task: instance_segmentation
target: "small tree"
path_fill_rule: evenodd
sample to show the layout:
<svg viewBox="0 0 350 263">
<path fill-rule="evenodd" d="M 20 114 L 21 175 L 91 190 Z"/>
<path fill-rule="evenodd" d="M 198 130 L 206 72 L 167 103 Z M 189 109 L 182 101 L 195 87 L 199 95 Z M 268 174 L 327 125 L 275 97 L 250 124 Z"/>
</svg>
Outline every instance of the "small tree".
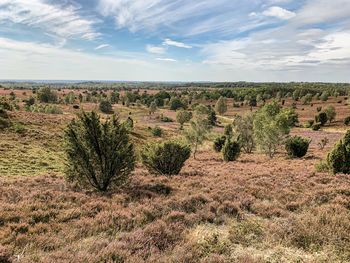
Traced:
<svg viewBox="0 0 350 263">
<path fill-rule="evenodd" d="M 110 119 L 101 124 L 100 118 L 95 112 L 87 113 L 84 112 L 79 115 L 77 120 L 72 121 L 65 132 L 65 150 L 67 158 L 66 171 L 66 179 L 70 182 L 76 182 L 80 187 L 94 188 L 100 191 L 106 191 L 110 188 L 120 186 L 125 183 L 129 175 L 134 168 L 135 161 L 134 148 L 130 142 L 126 128 L 121 124 L 115 115 Z"/>
<path fill-rule="evenodd" d="M 287 139 L 285 147 L 287 152 L 290 157 L 295 158 L 300 158 L 306 155 L 307 151 L 308 151 L 309 145 L 311 141 L 309 139 L 303 138 L 299 136 L 295 136 Z"/>
<path fill-rule="evenodd" d="M 227 105 L 226 100 L 225 98 L 221 96 L 216 103 L 215 108 L 216 111 L 221 115 L 223 115 L 227 110 Z"/>
<path fill-rule="evenodd" d="M 210 125 L 206 115 L 199 111 L 197 111 L 194 118 L 190 123 L 190 127 L 189 129 L 185 131 L 185 136 L 187 140 L 193 148 L 193 155 L 194 159 L 196 159 L 196 155 L 198 148 L 198 146 L 202 145 L 203 143 L 207 138 L 207 136 L 211 128 L 211 125 Z"/>
<path fill-rule="evenodd" d="M 113 91 L 110 96 L 110 100 L 112 104 L 116 104 L 118 103 L 120 98 L 120 94 L 118 92 L 114 91 Z"/>
<path fill-rule="evenodd" d="M 237 134 L 238 135 L 240 144 L 243 149 L 245 153 L 250 153 L 254 150 L 255 146 L 254 129 L 254 118 L 253 114 L 249 114 L 242 117 L 241 116 L 237 116 L 234 121 L 234 129 Z"/>
<path fill-rule="evenodd" d="M 192 116 L 191 112 L 186 111 L 184 110 L 180 110 L 182 111 L 178 111 L 176 115 L 176 119 L 177 121 L 180 125 L 180 130 L 184 129 L 183 128 L 184 123 L 189 122 L 191 120 Z"/>
<path fill-rule="evenodd" d="M 170 101 L 170 110 L 174 110 L 175 111 L 182 108 L 183 109 L 187 108 L 186 107 L 185 105 L 181 100 L 181 99 L 176 97 L 172 97 Z"/>
<path fill-rule="evenodd" d="M 152 114 L 154 114 L 155 113 L 157 109 L 157 105 L 155 101 L 151 102 L 149 109 L 149 113 Z"/>
<path fill-rule="evenodd" d="M 170 176 L 179 174 L 186 160 L 190 157 L 191 151 L 190 146 L 184 144 L 176 141 L 166 141 L 162 143 L 151 143 L 146 145 L 141 152 L 141 156 L 142 162 L 147 168 L 151 173 Z"/>
<path fill-rule="evenodd" d="M 328 120 L 328 116 L 327 116 L 326 112 L 320 112 L 319 114 L 315 116 L 315 121 L 316 123 L 320 123 L 321 127 L 322 126 L 326 124 Z"/>
<path fill-rule="evenodd" d="M 320 95 L 320 99 L 323 101 L 327 101 L 329 97 L 329 92 L 327 91 L 326 91 L 322 92 L 322 94 Z"/>
<path fill-rule="evenodd" d="M 336 112 L 334 107 L 333 106 L 329 106 L 324 110 L 325 114 L 326 112 L 327 118 L 330 123 L 334 121 L 336 117 Z"/>
<path fill-rule="evenodd" d="M 47 103 L 53 103 L 57 102 L 58 98 L 58 97 L 56 92 L 51 90 L 51 88 L 47 87 L 43 87 L 39 89 L 37 93 L 37 97 L 40 102 Z"/>
<path fill-rule="evenodd" d="M 222 151 L 224 161 L 229 162 L 235 161 L 239 156 L 241 147 L 238 141 L 231 141 L 231 139 L 228 139 L 224 145 Z"/>
<path fill-rule="evenodd" d="M 290 130 L 290 123 L 288 119 L 288 114 L 283 110 L 281 108 L 275 100 L 273 103 L 267 104 L 258 111 L 255 116 L 253 126 L 254 124 L 254 135 L 256 139 L 257 144 L 261 150 L 267 154 L 271 159 L 275 154 L 278 147 L 283 141 L 285 135 L 289 134 Z"/>
<path fill-rule="evenodd" d="M 327 157 L 327 164 L 330 170 L 333 174 L 342 173 L 346 174 L 350 174 L 350 130 L 348 130 L 344 137 L 337 143 Z"/>
<path fill-rule="evenodd" d="M 113 112 L 112 104 L 108 101 L 106 100 L 102 100 L 99 105 L 99 109 L 102 113 L 109 114 Z"/>
</svg>

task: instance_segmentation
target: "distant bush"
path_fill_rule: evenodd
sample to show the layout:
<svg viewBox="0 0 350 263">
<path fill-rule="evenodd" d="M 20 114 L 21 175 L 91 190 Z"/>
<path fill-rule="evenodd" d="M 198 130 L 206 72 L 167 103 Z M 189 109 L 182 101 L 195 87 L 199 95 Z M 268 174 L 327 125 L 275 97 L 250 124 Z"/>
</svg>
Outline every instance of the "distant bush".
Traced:
<svg viewBox="0 0 350 263">
<path fill-rule="evenodd" d="M 169 103 L 170 105 L 170 110 L 174 110 L 175 111 L 179 109 L 184 109 L 188 108 L 186 106 L 181 99 L 176 97 L 172 97 Z"/>
<path fill-rule="evenodd" d="M 227 138 L 231 138 L 233 135 L 233 128 L 231 124 L 227 124 L 229 125 L 225 125 L 224 130 L 224 134 Z"/>
<path fill-rule="evenodd" d="M 0 130 L 6 129 L 7 128 L 11 126 L 11 123 L 9 119 L 7 118 L 1 117 L 0 115 Z"/>
<path fill-rule="evenodd" d="M 314 120 L 308 120 L 304 123 L 304 127 L 307 128 L 311 128 L 313 126 L 314 122 Z"/>
<path fill-rule="evenodd" d="M 344 123 L 346 126 L 350 125 L 350 116 L 349 116 L 344 119 Z"/>
<path fill-rule="evenodd" d="M 321 112 L 322 110 L 322 106 L 318 106 L 320 107 L 317 107 L 317 112 Z"/>
<path fill-rule="evenodd" d="M 192 113 L 188 111 L 182 110 L 180 111 L 178 111 L 176 115 L 176 119 L 177 121 L 180 125 L 180 130 L 184 129 L 183 128 L 184 123 L 188 122 L 190 121 L 192 117 Z"/>
<path fill-rule="evenodd" d="M 99 109 L 102 113 L 109 114 L 113 113 L 113 110 L 112 105 L 109 101 L 105 100 L 102 100 L 99 105 Z"/>
<path fill-rule="evenodd" d="M 312 128 L 313 131 L 317 131 L 321 129 L 321 123 L 314 123 L 311 128 Z"/>
<path fill-rule="evenodd" d="M 167 123 L 171 122 L 175 122 L 174 121 L 172 118 L 165 116 L 162 115 L 160 118 L 160 121 L 163 122 Z"/>
<path fill-rule="evenodd" d="M 245 153 L 251 153 L 254 149 L 255 148 L 254 127 L 253 122 L 254 124 L 254 118 L 253 114 L 248 114 L 241 117 L 242 116 L 237 116 L 234 121 L 234 127 L 239 139 L 240 144 Z"/>
<path fill-rule="evenodd" d="M 322 126 L 326 124 L 328 120 L 327 114 L 324 112 L 320 112 L 319 114 L 315 116 L 315 121 L 316 123 L 320 123 L 321 125 Z"/>
<path fill-rule="evenodd" d="M 318 144 L 320 150 L 323 150 L 328 143 L 329 141 L 330 140 L 326 137 L 325 137 L 322 139 L 321 140 Z"/>
<path fill-rule="evenodd" d="M 63 114 L 63 112 L 61 108 L 55 105 L 49 104 L 35 104 L 29 107 L 27 105 L 25 109 L 34 113 L 38 113 L 53 114 Z"/>
<path fill-rule="evenodd" d="M 334 107 L 333 106 L 329 106 L 324 110 L 325 114 L 326 112 L 327 118 L 330 123 L 335 120 L 336 116 L 336 112 Z"/>
<path fill-rule="evenodd" d="M 151 131 L 153 136 L 157 137 L 161 137 L 163 133 L 163 129 L 158 126 L 154 127 Z"/>
<path fill-rule="evenodd" d="M 135 161 L 134 148 L 129 139 L 128 132 L 115 115 L 110 119 L 102 123 L 99 116 L 95 112 L 87 113 L 84 112 L 79 115 L 77 120 L 73 120 L 68 126 L 65 132 L 65 150 L 67 158 L 66 171 L 66 178 L 68 182 L 77 183 L 79 186 L 87 188 L 94 188 L 100 191 L 106 191 L 111 188 L 120 186 L 125 183 L 129 175 L 134 168 Z"/>
<path fill-rule="evenodd" d="M 151 173 L 170 176 L 179 174 L 186 160 L 190 157 L 191 151 L 190 146 L 179 142 L 170 140 L 160 143 L 149 143 L 142 149 L 141 156 L 142 163 L 144 164 Z"/>
<path fill-rule="evenodd" d="M 306 155 L 307 152 L 309 147 L 310 141 L 309 139 L 303 138 L 299 136 L 295 136 L 287 139 L 285 147 L 287 152 L 290 157 L 295 158 L 300 158 Z"/>
<path fill-rule="evenodd" d="M 225 143 L 222 149 L 222 152 L 224 161 L 229 162 L 234 161 L 239 157 L 240 153 L 240 149 L 241 149 L 240 145 L 238 141 L 233 141 L 229 139 L 225 142 Z"/>
<path fill-rule="evenodd" d="M 327 163 L 330 170 L 333 174 L 342 173 L 346 174 L 350 174 L 350 130 L 348 130 L 344 137 L 337 143 L 327 157 Z"/>
<path fill-rule="evenodd" d="M 40 102 L 47 103 L 56 103 L 58 99 L 58 97 L 57 93 L 50 88 L 48 87 L 41 87 L 37 92 L 37 97 Z"/>
<path fill-rule="evenodd" d="M 221 152 L 222 149 L 226 141 L 226 136 L 219 136 L 221 137 L 217 137 L 214 141 L 213 147 L 216 152 Z"/>
<path fill-rule="evenodd" d="M 16 133 L 23 134 L 26 130 L 25 126 L 23 124 L 19 123 L 15 123 L 13 124 L 11 129 L 13 129 Z"/>
</svg>

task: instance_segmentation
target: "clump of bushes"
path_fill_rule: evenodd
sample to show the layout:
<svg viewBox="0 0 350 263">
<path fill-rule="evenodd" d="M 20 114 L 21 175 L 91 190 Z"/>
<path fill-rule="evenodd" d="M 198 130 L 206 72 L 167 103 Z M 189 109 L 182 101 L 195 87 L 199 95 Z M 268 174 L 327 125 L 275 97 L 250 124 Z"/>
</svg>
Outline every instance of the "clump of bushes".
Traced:
<svg viewBox="0 0 350 263">
<path fill-rule="evenodd" d="M 216 152 L 221 152 L 222 149 L 226 141 L 226 136 L 219 136 L 221 137 L 217 137 L 214 141 L 213 147 Z"/>
<path fill-rule="evenodd" d="M 102 113 L 109 114 L 113 113 L 113 111 L 112 104 L 107 100 L 102 100 L 99 105 L 99 109 Z"/>
<path fill-rule="evenodd" d="M 151 131 L 153 136 L 157 137 L 161 137 L 163 133 L 163 129 L 158 126 L 157 126 L 151 129 Z"/>
<path fill-rule="evenodd" d="M 62 109 L 55 105 L 49 104 L 44 105 L 42 104 L 33 104 L 35 105 L 25 107 L 26 111 L 29 111 L 35 113 L 55 114 L 63 114 L 63 113 Z"/>
<path fill-rule="evenodd" d="M 166 116 L 161 115 L 160 120 L 161 122 L 170 123 L 170 122 L 174 122 L 175 121 L 171 118 Z"/>
<path fill-rule="evenodd" d="M 328 117 L 326 112 L 320 112 L 319 114 L 315 116 L 315 121 L 316 123 L 320 123 L 321 125 L 322 126 L 326 124 L 328 120 Z"/>
<path fill-rule="evenodd" d="M 288 156 L 292 157 L 293 158 L 300 158 L 306 155 L 307 151 L 308 151 L 309 145 L 311 141 L 309 139 L 303 138 L 299 136 L 294 136 L 287 139 L 285 147 L 288 154 Z"/>
<path fill-rule="evenodd" d="M 222 152 L 224 161 L 228 162 L 235 161 L 239 156 L 241 147 L 238 141 L 232 141 L 231 139 L 227 139 L 222 149 Z"/>
<path fill-rule="evenodd" d="M 346 174 L 350 174 L 350 130 L 348 130 L 344 137 L 337 143 L 327 157 L 327 164 L 329 168 L 329 169 L 333 174 L 342 173 Z"/>
<path fill-rule="evenodd" d="M 144 146 L 141 153 L 141 158 L 142 162 L 147 168 L 151 173 L 162 175 L 166 175 L 170 176 L 179 174 L 186 160 L 190 157 L 191 151 L 190 146 L 174 140 L 170 140 L 160 143 L 150 143 Z"/>
<path fill-rule="evenodd" d="M 314 120 L 307 120 L 304 125 L 305 128 L 311 128 L 314 124 Z"/>
<path fill-rule="evenodd" d="M 83 112 L 82 114 L 78 115 L 78 119 L 71 122 L 65 132 L 65 150 L 67 158 L 66 171 L 66 178 L 68 182 L 76 183 L 80 187 L 96 189 L 100 191 L 106 191 L 111 188 L 120 186 L 126 182 L 130 173 L 133 171 L 135 163 L 134 146 L 130 142 L 127 129 L 118 119 L 115 115 L 110 119 L 102 123 L 99 116 L 95 112 L 87 113 Z"/>
</svg>

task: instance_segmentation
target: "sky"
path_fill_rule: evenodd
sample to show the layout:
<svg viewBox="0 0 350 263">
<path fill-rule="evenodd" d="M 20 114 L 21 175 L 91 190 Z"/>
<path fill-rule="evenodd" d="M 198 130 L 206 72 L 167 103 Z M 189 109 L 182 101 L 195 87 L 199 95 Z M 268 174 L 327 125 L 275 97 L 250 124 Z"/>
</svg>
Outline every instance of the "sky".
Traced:
<svg viewBox="0 0 350 263">
<path fill-rule="evenodd" d="M 350 82 L 350 0 L 0 0 L 0 79 L 81 80 L 158 81 L 296 81 Z"/>
</svg>

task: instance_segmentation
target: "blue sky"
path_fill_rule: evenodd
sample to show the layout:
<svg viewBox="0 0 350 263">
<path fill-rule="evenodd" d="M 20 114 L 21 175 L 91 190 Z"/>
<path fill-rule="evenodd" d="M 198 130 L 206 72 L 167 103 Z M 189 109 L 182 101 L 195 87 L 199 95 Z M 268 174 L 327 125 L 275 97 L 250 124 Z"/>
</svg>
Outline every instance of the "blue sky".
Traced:
<svg viewBox="0 0 350 263">
<path fill-rule="evenodd" d="M 199 0 L 195 1 L 183 0 L 6 0 L 0 0 L 0 79 L 58 79 L 111 80 L 178 81 L 315 81 L 350 82 L 350 0 Z"/>
</svg>

